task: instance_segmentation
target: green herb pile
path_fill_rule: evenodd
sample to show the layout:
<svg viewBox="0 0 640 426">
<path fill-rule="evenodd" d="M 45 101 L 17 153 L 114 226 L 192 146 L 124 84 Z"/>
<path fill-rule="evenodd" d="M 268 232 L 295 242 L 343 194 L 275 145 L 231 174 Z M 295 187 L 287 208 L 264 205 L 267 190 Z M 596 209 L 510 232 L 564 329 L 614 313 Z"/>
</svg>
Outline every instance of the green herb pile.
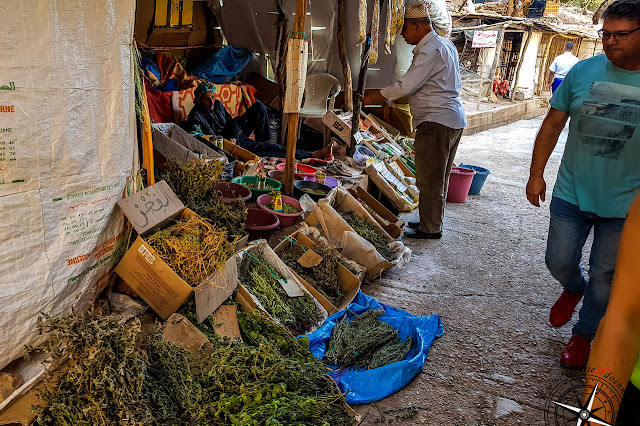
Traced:
<svg viewBox="0 0 640 426">
<path fill-rule="evenodd" d="M 233 241 L 244 234 L 246 221 L 246 207 L 243 201 L 229 203 L 219 200 L 212 192 L 213 185 L 221 179 L 223 165 L 218 161 L 211 161 L 205 164 L 192 164 L 185 166 L 180 166 L 172 164 L 164 172 L 158 171 L 159 178 L 165 180 L 171 189 L 183 203 L 187 207 L 199 215 L 209 220 L 218 227 L 227 229 L 229 240 Z"/>
<path fill-rule="evenodd" d="M 265 183 L 263 187 L 261 188 L 259 188 L 258 182 L 251 182 L 249 183 L 241 183 L 241 184 L 250 189 L 258 189 L 265 190 L 272 189 L 275 187 Z"/>
<path fill-rule="evenodd" d="M 396 330 L 389 324 L 379 320 L 377 317 L 385 313 L 381 310 L 369 310 L 361 316 L 357 315 L 350 321 L 344 316 L 335 326 L 329 341 L 323 361 L 330 365 L 337 365 L 341 368 L 350 367 L 370 369 L 377 368 L 394 362 L 398 362 L 404 359 L 411 348 L 412 342 L 410 336 L 406 341 L 401 340 Z"/>
<path fill-rule="evenodd" d="M 192 287 L 197 286 L 214 273 L 224 268 L 225 263 L 235 252 L 235 245 L 227 240 L 227 230 L 213 227 L 210 223 L 198 216 L 193 215 L 189 217 L 184 216 L 176 224 L 158 231 L 144 239 L 174 271 Z"/>
<path fill-rule="evenodd" d="M 300 210 L 290 203 L 282 202 L 282 213 L 289 214 L 296 214 L 300 212 Z M 274 210 L 274 203 L 270 203 L 265 206 L 265 207 L 270 210 Z"/>
<path fill-rule="evenodd" d="M 312 286 L 319 291 L 336 306 L 340 304 L 342 297 L 340 293 L 336 270 L 339 262 L 339 258 L 336 252 L 330 249 L 325 249 L 317 248 L 313 250 L 323 258 L 322 262 L 317 266 L 306 268 L 296 261 L 302 256 L 302 250 L 298 250 L 295 246 L 291 245 L 278 254 L 281 259 L 288 267 L 299 275 Z"/>
<path fill-rule="evenodd" d="M 301 191 L 311 194 L 316 195 L 327 195 L 327 192 L 323 191 L 325 190 L 320 189 L 306 188 L 304 187 L 299 189 L 301 189 Z"/>
<path fill-rule="evenodd" d="M 301 297 L 289 297 L 277 279 L 281 278 L 275 268 L 260 254 L 253 252 L 251 257 L 247 255 L 244 266 L 247 271 L 241 273 L 240 280 L 243 286 L 259 300 L 267 312 L 279 321 L 296 336 L 310 331 L 313 326 L 318 322 L 318 314 L 315 302 L 311 295 L 306 292 Z"/>
<path fill-rule="evenodd" d="M 248 425 L 351 425 L 353 420 L 345 410 L 344 399 L 320 363 L 314 360 L 310 352 L 291 337 L 272 340 L 264 336 L 272 330 L 263 321 L 252 319 L 242 313 L 239 322 L 247 343 L 234 342 L 228 345 L 216 341 L 196 355 L 179 346 L 164 341 L 158 329 L 145 335 L 136 319 L 128 328 L 111 318 L 68 317 L 63 319 L 48 319 L 39 325 L 41 330 L 49 333 L 49 342 L 35 349 L 48 352 L 56 363 L 66 361 L 60 374 L 46 376 L 46 385 L 39 395 L 43 405 L 34 407 L 36 415 L 33 425 L 109 425 L 189 426 Z"/>
<path fill-rule="evenodd" d="M 371 243 L 382 257 L 389 261 L 395 260 L 395 255 L 393 251 L 388 248 L 388 243 L 382 234 L 379 233 L 377 229 L 351 212 L 339 212 L 340 216 L 344 219 L 355 232 Z"/>
</svg>

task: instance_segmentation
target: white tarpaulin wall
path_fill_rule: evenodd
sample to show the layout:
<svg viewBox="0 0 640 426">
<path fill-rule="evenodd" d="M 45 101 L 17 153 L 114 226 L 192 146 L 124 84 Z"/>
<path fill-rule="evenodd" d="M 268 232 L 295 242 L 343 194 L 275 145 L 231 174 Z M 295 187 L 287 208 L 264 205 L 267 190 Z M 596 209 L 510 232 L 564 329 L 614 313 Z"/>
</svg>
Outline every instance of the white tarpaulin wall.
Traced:
<svg viewBox="0 0 640 426">
<path fill-rule="evenodd" d="M 122 195 L 136 159 L 134 92 L 130 45 L 134 20 L 135 0 L 24 0 L 0 2 L 0 14 L 3 24 L 0 33 L 0 176 L 0 252 L 0 369 L 24 353 L 24 345 L 37 343 L 36 320 L 41 313 L 54 315 L 85 310 L 107 282 L 107 278 L 125 243 L 122 212 L 113 208 Z"/>
</svg>

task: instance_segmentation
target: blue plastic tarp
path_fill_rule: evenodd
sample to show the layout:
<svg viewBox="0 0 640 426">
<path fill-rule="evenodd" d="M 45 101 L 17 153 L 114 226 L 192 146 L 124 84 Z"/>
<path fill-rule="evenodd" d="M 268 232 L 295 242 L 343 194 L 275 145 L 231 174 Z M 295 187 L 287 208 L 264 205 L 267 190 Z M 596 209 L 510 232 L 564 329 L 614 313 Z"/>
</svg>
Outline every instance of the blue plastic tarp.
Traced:
<svg viewBox="0 0 640 426">
<path fill-rule="evenodd" d="M 226 46 L 221 49 L 210 58 L 193 70 L 192 75 L 208 80 L 214 83 L 224 83 L 228 81 L 235 75 L 239 73 L 250 61 L 252 57 L 252 53 L 246 49 L 237 49 L 230 46 Z"/>
<path fill-rule="evenodd" d="M 360 315 L 370 309 L 384 309 L 384 314 L 378 317 L 382 321 L 386 322 L 394 327 L 398 332 L 401 339 L 406 340 L 409 336 L 413 341 L 412 347 L 404 360 L 374 369 L 367 370 L 339 369 L 335 366 L 328 366 L 334 370 L 329 374 L 336 382 L 340 390 L 345 393 L 346 403 L 354 405 L 371 403 L 382 399 L 396 392 L 404 387 L 418 374 L 422 371 L 431 345 L 435 338 L 441 336 L 444 331 L 439 315 L 422 316 L 415 316 L 405 311 L 391 307 L 377 301 L 373 298 L 359 292 L 355 299 L 347 308 L 336 313 L 329 317 L 319 329 L 312 333 L 298 338 L 308 338 L 310 349 L 316 359 L 323 360 L 327 343 L 337 322 L 345 315 L 351 320 L 355 314 Z"/>
</svg>

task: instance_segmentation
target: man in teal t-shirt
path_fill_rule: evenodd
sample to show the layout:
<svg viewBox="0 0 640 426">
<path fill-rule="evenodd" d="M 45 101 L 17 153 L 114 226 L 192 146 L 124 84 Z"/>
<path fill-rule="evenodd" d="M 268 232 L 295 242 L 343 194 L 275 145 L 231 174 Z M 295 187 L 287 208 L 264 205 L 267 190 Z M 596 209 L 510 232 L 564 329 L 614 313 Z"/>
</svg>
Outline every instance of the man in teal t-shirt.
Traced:
<svg viewBox="0 0 640 426">
<path fill-rule="evenodd" d="M 575 307 L 584 295 L 584 302 L 572 332 L 573 336 L 561 356 L 561 362 L 568 367 L 582 367 L 586 364 L 591 342 L 607 306 L 620 235 L 628 210 L 640 188 L 640 0 L 618 0 L 610 5 L 603 15 L 604 22 L 600 34 L 605 54 L 579 62 L 569 72 L 550 101 L 551 107 L 536 138 L 526 191 L 528 200 L 535 206 L 545 200 L 546 186 L 543 173 L 549 157 L 568 118 L 570 117 L 569 133 L 550 206 L 550 222 L 545 261 L 552 275 L 562 284 L 564 291 L 552 308 L 549 320 L 553 327 L 561 327 L 570 320 Z M 580 264 L 583 247 L 593 227 L 594 235 L 589 261 L 588 281 L 584 276 Z"/>
</svg>

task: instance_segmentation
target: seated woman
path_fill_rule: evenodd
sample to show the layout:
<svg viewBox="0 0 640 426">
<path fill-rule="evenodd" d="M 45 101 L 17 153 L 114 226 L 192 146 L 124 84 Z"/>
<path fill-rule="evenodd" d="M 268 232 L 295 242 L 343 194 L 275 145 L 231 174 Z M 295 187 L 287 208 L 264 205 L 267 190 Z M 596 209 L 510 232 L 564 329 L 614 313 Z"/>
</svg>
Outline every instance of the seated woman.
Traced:
<svg viewBox="0 0 640 426">
<path fill-rule="evenodd" d="M 187 131 L 194 131 L 194 126 L 199 126 L 201 132 L 207 135 L 216 135 L 221 136 L 259 156 L 274 157 L 286 157 L 286 148 L 278 144 L 267 142 L 271 139 L 268 114 L 266 107 L 262 102 L 257 101 L 242 115 L 234 119 L 226 110 L 221 102 L 215 99 L 216 87 L 208 82 L 203 82 L 195 90 L 194 106 L 190 112 L 187 121 L 181 125 Z M 297 149 L 295 157 L 299 160 L 310 158 L 319 158 L 324 159 L 332 156 L 332 146 L 330 145 L 314 152 Z M 255 141 L 248 137 L 254 132 Z"/>
</svg>

